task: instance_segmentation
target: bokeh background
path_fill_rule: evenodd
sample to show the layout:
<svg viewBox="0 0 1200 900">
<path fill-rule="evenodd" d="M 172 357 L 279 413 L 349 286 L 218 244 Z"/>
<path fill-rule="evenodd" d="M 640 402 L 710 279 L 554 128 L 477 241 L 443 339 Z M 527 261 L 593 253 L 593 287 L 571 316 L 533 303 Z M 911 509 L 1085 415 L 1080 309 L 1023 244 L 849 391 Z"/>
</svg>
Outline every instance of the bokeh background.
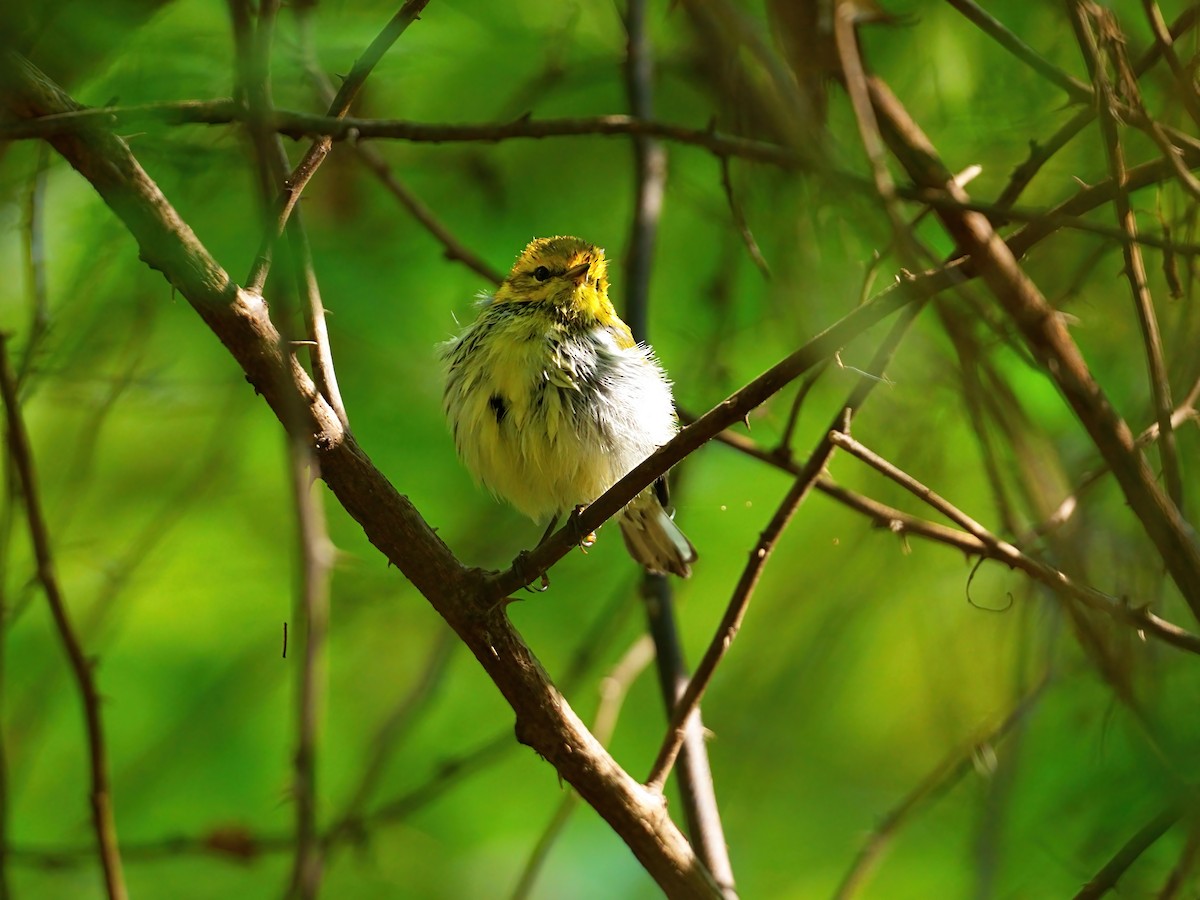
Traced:
<svg viewBox="0 0 1200 900">
<path fill-rule="evenodd" d="M 297 581 L 296 528 L 283 430 L 191 307 L 139 261 L 134 241 L 83 179 L 34 140 L 3 146 L 0 169 L 0 328 L 10 333 L 61 585 L 102 690 L 116 813 L 131 894 L 145 898 L 272 897 L 284 890 L 292 857 L 295 647 L 280 657 Z M 1078 640 L 1055 598 L 1008 569 L 938 545 L 893 534 L 817 493 L 800 509 L 768 566 L 741 633 L 703 701 L 711 764 L 735 874 L 744 897 L 830 897 L 885 816 L 916 794 L 861 897 L 1070 897 L 1141 827 L 1189 792 L 1200 742 L 1200 668 L 1193 657 L 1098 618 L 1137 700 L 1126 703 Z M 333 850 L 323 882 L 326 897 L 507 897 L 566 789 L 546 763 L 513 740 L 511 710 L 431 609 L 330 499 L 329 530 L 336 547 L 327 688 L 318 759 L 321 823 L 336 823 L 378 755 L 378 777 L 355 808 L 366 817 Z M 667 142 L 668 173 L 650 294 L 649 334 L 685 413 L 701 414 L 897 276 L 890 226 L 877 198 L 823 175 L 731 159 L 731 192 L 771 271 L 757 267 L 737 226 L 717 157 L 699 147 Z M 542 531 L 479 490 L 457 461 L 441 412 L 436 347 L 464 323 L 488 281 L 453 259 L 343 145 L 337 145 L 302 200 L 345 404 L 360 444 L 466 563 L 502 568 Z M 1099 463 L 1093 445 L 981 285 L 944 299 L 964 311 L 998 404 L 981 443 L 965 388 L 967 368 L 933 307 L 923 312 L 854 428 L 855 436 L 1008 539 L 1031 527 Z M 368 79 L 355 114 L 438 124 L 627 112 L 621 3 L 434 0 Z M 81 706 L 37 581 L 21 508 L 8 478 L 0 507 L 6 879 L 12 898 L 102 897 L 90 826 Z M 619 309 L 635 188 L 632 148 L 624 136 L 460 143 L 370 143 L 463 245 L 503 272 L 531 237 L 573 233 L 607 247 Z M 995 198 L 1014 167 L 1079 109 L 944 2 L 889 0 L 896 21 L 863 28 L 863 51 L 956 171 L 980 165 L 972 196 Z M 227 7 L 199 0 L 101 5 L 13 3 L 31 57 L 85 105 L 127 105 L 230 96 L 235 62 Z M 690 3 L 650 2 L 646 19 L 656 59 L 655 117 L 684 126 L 827 147 L 840 170 L 870 177 L 845 92 L 831 85 L 824 118 L 781 122 L 769 104 L 778 25 L 757 2 L 722 6 L 763 40 L 714 42 Z M 610 525 L 590 552 L 571 554 L 553 569 L 551 589 L 512 606 L 511 618 L 586 721 L 595 713 L 603 677 L 645 629 L 636 571 Z M 791 475 L 713 442 L 675 470 L 677 520 L 701 552 L 691 580 L 674 585 L 684 649 L 698 659 Z M 238 126 L 148 124 L 121 131 L 140 161 L 220 263 L 241 279 L 261 240 L 260 206 L 248 140 Z M 1117 241 L 1066 229 L 1035 248 L 1026 269 L 1053 303 L 1066 309 L 1093 372 L 1136 432 L 1153 420 L 1143 352 Z M 1110 478 L 1088 493 L 1063 541 L 1022 544 L 1105 591 L 1196 627 Z M 544 898 L 654 897 L 658 889 L 598 816 L 579 808 L 550 852 L 532 895 Z M 387 3 L 322 0 L 310 10 L 315 57 L 326 74 L 344 73 L 395 9 Z M 1158 249 L 1147 260 L 1177 398 L 1200 374 L 1197 311 L 1188 256 L 1177 256 L 1184 295 L 1171 300 Z M 803 461 L 884 334 L 878 328 L 845 348 L 805 399 L 791 445 Z M 1041 210 L 1108 176 L 1103 146 L 1093 124 L 1046 164 L 1020 201 Z M 662 703 L 650 669 L 631 684 L 610 747 L 635 777 L 647 772 L 663 733 Z M 1057 4 L 1005 4 L 994 13 L 1055 65 L 1088 81 L 1066 12 Z M 1120 896 L 1152 897 L 1195 851 L 1196 822 L 1186 814 L 1124 874 Z M 280 13 L 271 72 L 277 106 L 319 113 L 291 8 Z M 1144 229 L 1192 239 L 1195 202 L 1171 182 L 1133 196 Z M 836 482 L 923 516 L 937 517 L 850 457 L 836 455 L 828 472 Z M 796 388 L 789 388 L 737 429 L 770 450 L 779 444 Z M 1161 62 L 1143 81 L 1148 109 L 1194 133 Z M 1136 55 L 1152 44 L 1141 3 L 1111 3 Z M 1195 423 L 1178 433 L 1187 493 L 1200 503 Z M 916 229 L 935 258 L 954 249 L 929 216 Z M 1127 129 L 1130 163 L 1156 158 L 1153 143 Z M 1192 31 L 1177 46 L 1186 61 L 1197 49 Z M 1168 22 L 1187 4 L 1163 2 Z M 1115 224 L 1108 206 L 1089 219 Z"/>
</svg>

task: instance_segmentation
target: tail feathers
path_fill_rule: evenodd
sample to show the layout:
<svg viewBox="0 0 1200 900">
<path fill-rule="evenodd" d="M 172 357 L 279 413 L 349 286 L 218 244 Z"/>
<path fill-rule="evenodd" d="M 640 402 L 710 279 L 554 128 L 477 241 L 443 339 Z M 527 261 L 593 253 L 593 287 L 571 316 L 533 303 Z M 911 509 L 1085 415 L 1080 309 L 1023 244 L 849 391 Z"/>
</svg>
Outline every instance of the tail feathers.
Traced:
<svg viewBox="0 0 1200 900">
<path fill-rule="evenodd" d="M 690 564 L 697 559 L 697 554 L 692 544 L 673 521 L 667 511 L 652 494 L 636 500 L 625 509 L 619 520 L 624 541 L 631 556 L 648 571 L 655 574 L 671 573 L 683 578 L 690 577 Z"/>
</svg>

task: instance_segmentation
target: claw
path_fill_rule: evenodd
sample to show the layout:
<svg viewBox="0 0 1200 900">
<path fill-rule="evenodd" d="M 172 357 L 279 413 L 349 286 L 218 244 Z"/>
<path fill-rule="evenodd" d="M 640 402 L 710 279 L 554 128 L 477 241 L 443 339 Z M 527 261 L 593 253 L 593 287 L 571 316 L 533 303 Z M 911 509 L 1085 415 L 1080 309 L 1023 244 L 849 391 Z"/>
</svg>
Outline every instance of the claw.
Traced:
<svg viewBox="0 0 1200 900">
<path fill-rule="evenodd" d="M 550 583 L 547 573 L 542 573 L 540 577 L 540 583 L 538 587 L 534 587 L 530 584 L 526 584 L 523 589 L 530 593 L 543 593 L 549 589 Z"/>
<path fill-rule="evenodd" d="M 539 575 L 540 586 L 535 588 L 531 586 L 532 579 L 527 574 L 530 551 L 522 550 L 513 561 L 513 568 L 525 582 L 523 589 L 531 593 L 541 593 L 547 591 L 550 585 L 548 574 L 544 572 Z"/>
</svg>

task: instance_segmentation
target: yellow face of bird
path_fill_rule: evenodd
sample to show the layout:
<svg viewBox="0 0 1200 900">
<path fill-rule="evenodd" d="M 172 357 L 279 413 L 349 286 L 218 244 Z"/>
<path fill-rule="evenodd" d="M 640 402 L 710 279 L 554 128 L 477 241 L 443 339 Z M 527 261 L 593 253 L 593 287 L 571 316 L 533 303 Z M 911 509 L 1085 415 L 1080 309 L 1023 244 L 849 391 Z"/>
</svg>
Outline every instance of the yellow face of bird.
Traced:
<svg viewBox="0 0 1200 900">
<path fill-rule="evenodd" d="M 607 264 L 602 249 L 575 237 L 561 236 L 534 240 L 526 247 L 495 294 L 495 303 L 552 303 L 570 317 L 588 318 L 605 322 L 616 315 L 608 296 Z"/>
</svg>

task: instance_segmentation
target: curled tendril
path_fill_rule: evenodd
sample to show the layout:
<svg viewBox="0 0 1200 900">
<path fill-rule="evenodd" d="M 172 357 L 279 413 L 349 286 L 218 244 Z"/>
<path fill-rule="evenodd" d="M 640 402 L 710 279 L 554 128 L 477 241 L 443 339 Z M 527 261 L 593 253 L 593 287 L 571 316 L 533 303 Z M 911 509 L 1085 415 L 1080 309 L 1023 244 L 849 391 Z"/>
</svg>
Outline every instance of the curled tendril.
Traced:
<svg viewBox="0 0 1200 900">
<path fill-rule="evenodd" d="M 967 602 L 973 607 L 981 611 L 996 613 L 1003 613 L 1008 611 L 1013 605 L 1015 601 L 1013 594 L 1010 592 L 1006 592 L 1007 604 L 1002 607 L 996 608 L 984 606 L 975 602 L 970 593 L 971 584 L 981 566 L 988 559 L 985 557 L 980 557 L 972 568 L 966 584 L 965 590 Z"/>
</svg>

